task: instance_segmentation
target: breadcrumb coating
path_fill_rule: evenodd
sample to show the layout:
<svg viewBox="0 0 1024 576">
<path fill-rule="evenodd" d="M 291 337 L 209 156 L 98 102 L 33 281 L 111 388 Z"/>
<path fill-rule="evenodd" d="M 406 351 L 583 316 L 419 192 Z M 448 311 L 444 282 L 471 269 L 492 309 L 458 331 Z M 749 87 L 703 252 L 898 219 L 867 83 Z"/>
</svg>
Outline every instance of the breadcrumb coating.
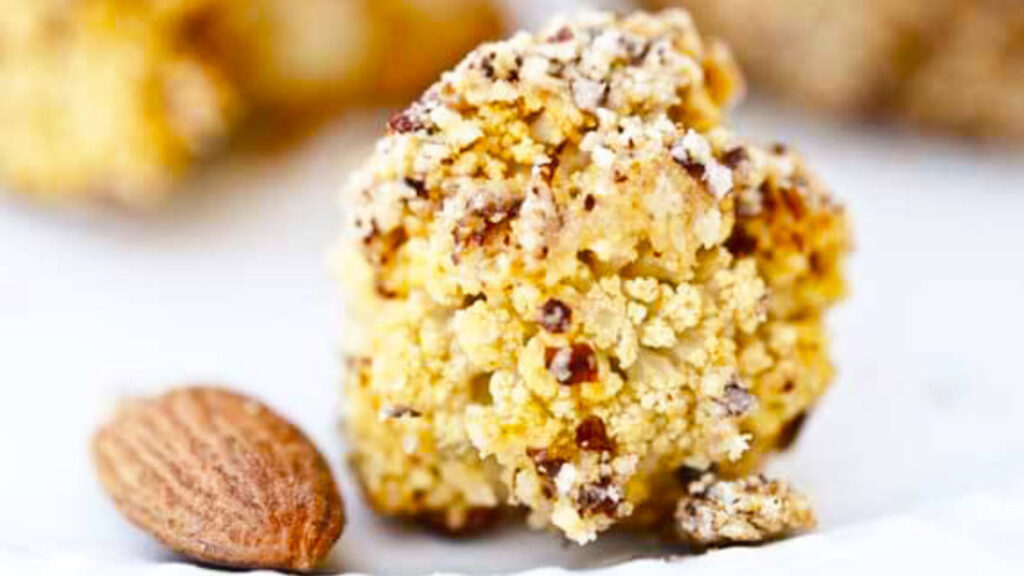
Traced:
<svg viewBox="0 0 1024 576">
<path fill-rule="evenodd" d="M 337 260 L 352 321 L 346 328 L 345 424 L 353 465 L 370 503 L 381 513 L 443 522 L 453 531 L 477 530 L 488 509 L 526 508 L 530 526 L 554 528 L 583 544 L 621 520 L 667 521 L 684 486 L 675 480 L 679 467 L 736 473 L 753 468 L 825 389 L 832 376 L 822 321 L 824 312 L 844 291 L 840 268 L 848 241 L 844 212 L 797 155 L 782 147 L 767 149 L 745 142 L 723 127 L 725 110 L 743 87 L 727 49 L 700 36 L 686 11 L 618 16 L 596 11 L 556 19 L 538 32 L 479 47 L 407 110 L 392 118 L 372 157 L 349 179 L 348 192 L 355 204 Z"/>
</svg>

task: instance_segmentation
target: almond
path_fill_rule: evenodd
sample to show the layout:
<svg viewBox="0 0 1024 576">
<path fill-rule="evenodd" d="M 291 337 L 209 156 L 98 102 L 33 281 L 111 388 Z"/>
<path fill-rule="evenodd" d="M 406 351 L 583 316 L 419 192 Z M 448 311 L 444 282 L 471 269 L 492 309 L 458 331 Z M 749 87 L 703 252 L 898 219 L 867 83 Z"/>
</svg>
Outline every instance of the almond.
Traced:
<svg viewBox="0 0 1024 576">
<path fill-rule="evenodd" d="M 99 430 L 93 440 L 93 456 L 102 483 L 122 514 L 177 552 L 204 563 L 232 567 L 310 571 L 326 556 L 344 528 L 343 502 L 328 465 L 311 441 L 297 428 L 259 402 L 226 390 L 209 387 L 178 388 L 156 398 L 125 401 L 112 420 Z"/>
</svg>

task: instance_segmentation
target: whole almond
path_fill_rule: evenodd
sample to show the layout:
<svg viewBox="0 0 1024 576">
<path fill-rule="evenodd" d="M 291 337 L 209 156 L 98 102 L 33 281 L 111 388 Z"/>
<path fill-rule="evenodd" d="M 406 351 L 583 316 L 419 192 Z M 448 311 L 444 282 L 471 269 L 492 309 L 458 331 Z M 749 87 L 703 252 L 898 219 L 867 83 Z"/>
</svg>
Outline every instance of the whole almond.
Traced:
<svg viewBox="0 0 1024 576">
<path fill-rule="evenodd" d="M 226 390 L 209 387 L 189 387 L 174 390 L 155 398 L 124 401 L 111 421 L 99 430 L 93 439 L 93 454 L 99 477 L 118 508 L 133 522 L 179 553 L 205 563 L 233 567 L 310 571 L 325 557 L 341 533 L 344 522 L 343 502 L 327 464 L 310 440 L 294 426 L 257 401 Z"/>
</svg>

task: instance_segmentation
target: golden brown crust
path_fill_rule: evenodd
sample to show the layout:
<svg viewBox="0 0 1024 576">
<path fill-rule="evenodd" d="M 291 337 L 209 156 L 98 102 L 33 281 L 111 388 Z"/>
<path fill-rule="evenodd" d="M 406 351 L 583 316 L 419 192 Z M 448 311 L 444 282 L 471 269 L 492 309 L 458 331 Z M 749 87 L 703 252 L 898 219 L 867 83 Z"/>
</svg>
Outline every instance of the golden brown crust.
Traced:
<svg viewBox="0 0 1024 576">
<path fill-rule="evenodd" d="M 114 418 L 99 430 L 93 440 L 94 462 L 105 489 L 126 517 L 176 551 L 206 563 L 237 567 L 311 571 L 328 553 L 343 529 L 345 517 L 341 497 L 326 461 L 303 433 L 259 402 L 224 389 L 204 387 L 179 388 L 156 398 L 131 400 L 122 404 Z"/>
</svg>

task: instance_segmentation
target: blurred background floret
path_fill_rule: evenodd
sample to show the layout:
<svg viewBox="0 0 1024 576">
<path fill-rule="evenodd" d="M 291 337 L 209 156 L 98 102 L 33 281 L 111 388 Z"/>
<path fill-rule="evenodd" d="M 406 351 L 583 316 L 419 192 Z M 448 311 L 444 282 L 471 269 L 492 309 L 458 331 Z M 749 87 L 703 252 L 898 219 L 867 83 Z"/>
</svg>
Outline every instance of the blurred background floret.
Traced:
<svg viewBox="0 0 1024 576">
<path fill-rule="evenodd" d="M 923 127 L 967 136 L 1004 140 L 1024 140 L 1024 3 L 1017 0 L 644 0 L 651 7 L 685 6 L 708 33 L 720 36 L 732 46 L 743 67 L 756 86 L 797 104 L 852 116 L 898 118 Z"/>
<path fill-rule="evenodd" d="M 435 74 L 479 42 L 498 33 L 502 23 L 494 6 L 483 0 L 0 0 L 0 175 L 11 188 L 49 199 L 100 198 L 131 205 L 149 205 L 165 196 L 192 167 L 229 143 L 245 128 L 261 124 L 285 127 L 325 116 L 344 107 L 365 102 L 399 102 L 423 88 Z"/>
</svg>

